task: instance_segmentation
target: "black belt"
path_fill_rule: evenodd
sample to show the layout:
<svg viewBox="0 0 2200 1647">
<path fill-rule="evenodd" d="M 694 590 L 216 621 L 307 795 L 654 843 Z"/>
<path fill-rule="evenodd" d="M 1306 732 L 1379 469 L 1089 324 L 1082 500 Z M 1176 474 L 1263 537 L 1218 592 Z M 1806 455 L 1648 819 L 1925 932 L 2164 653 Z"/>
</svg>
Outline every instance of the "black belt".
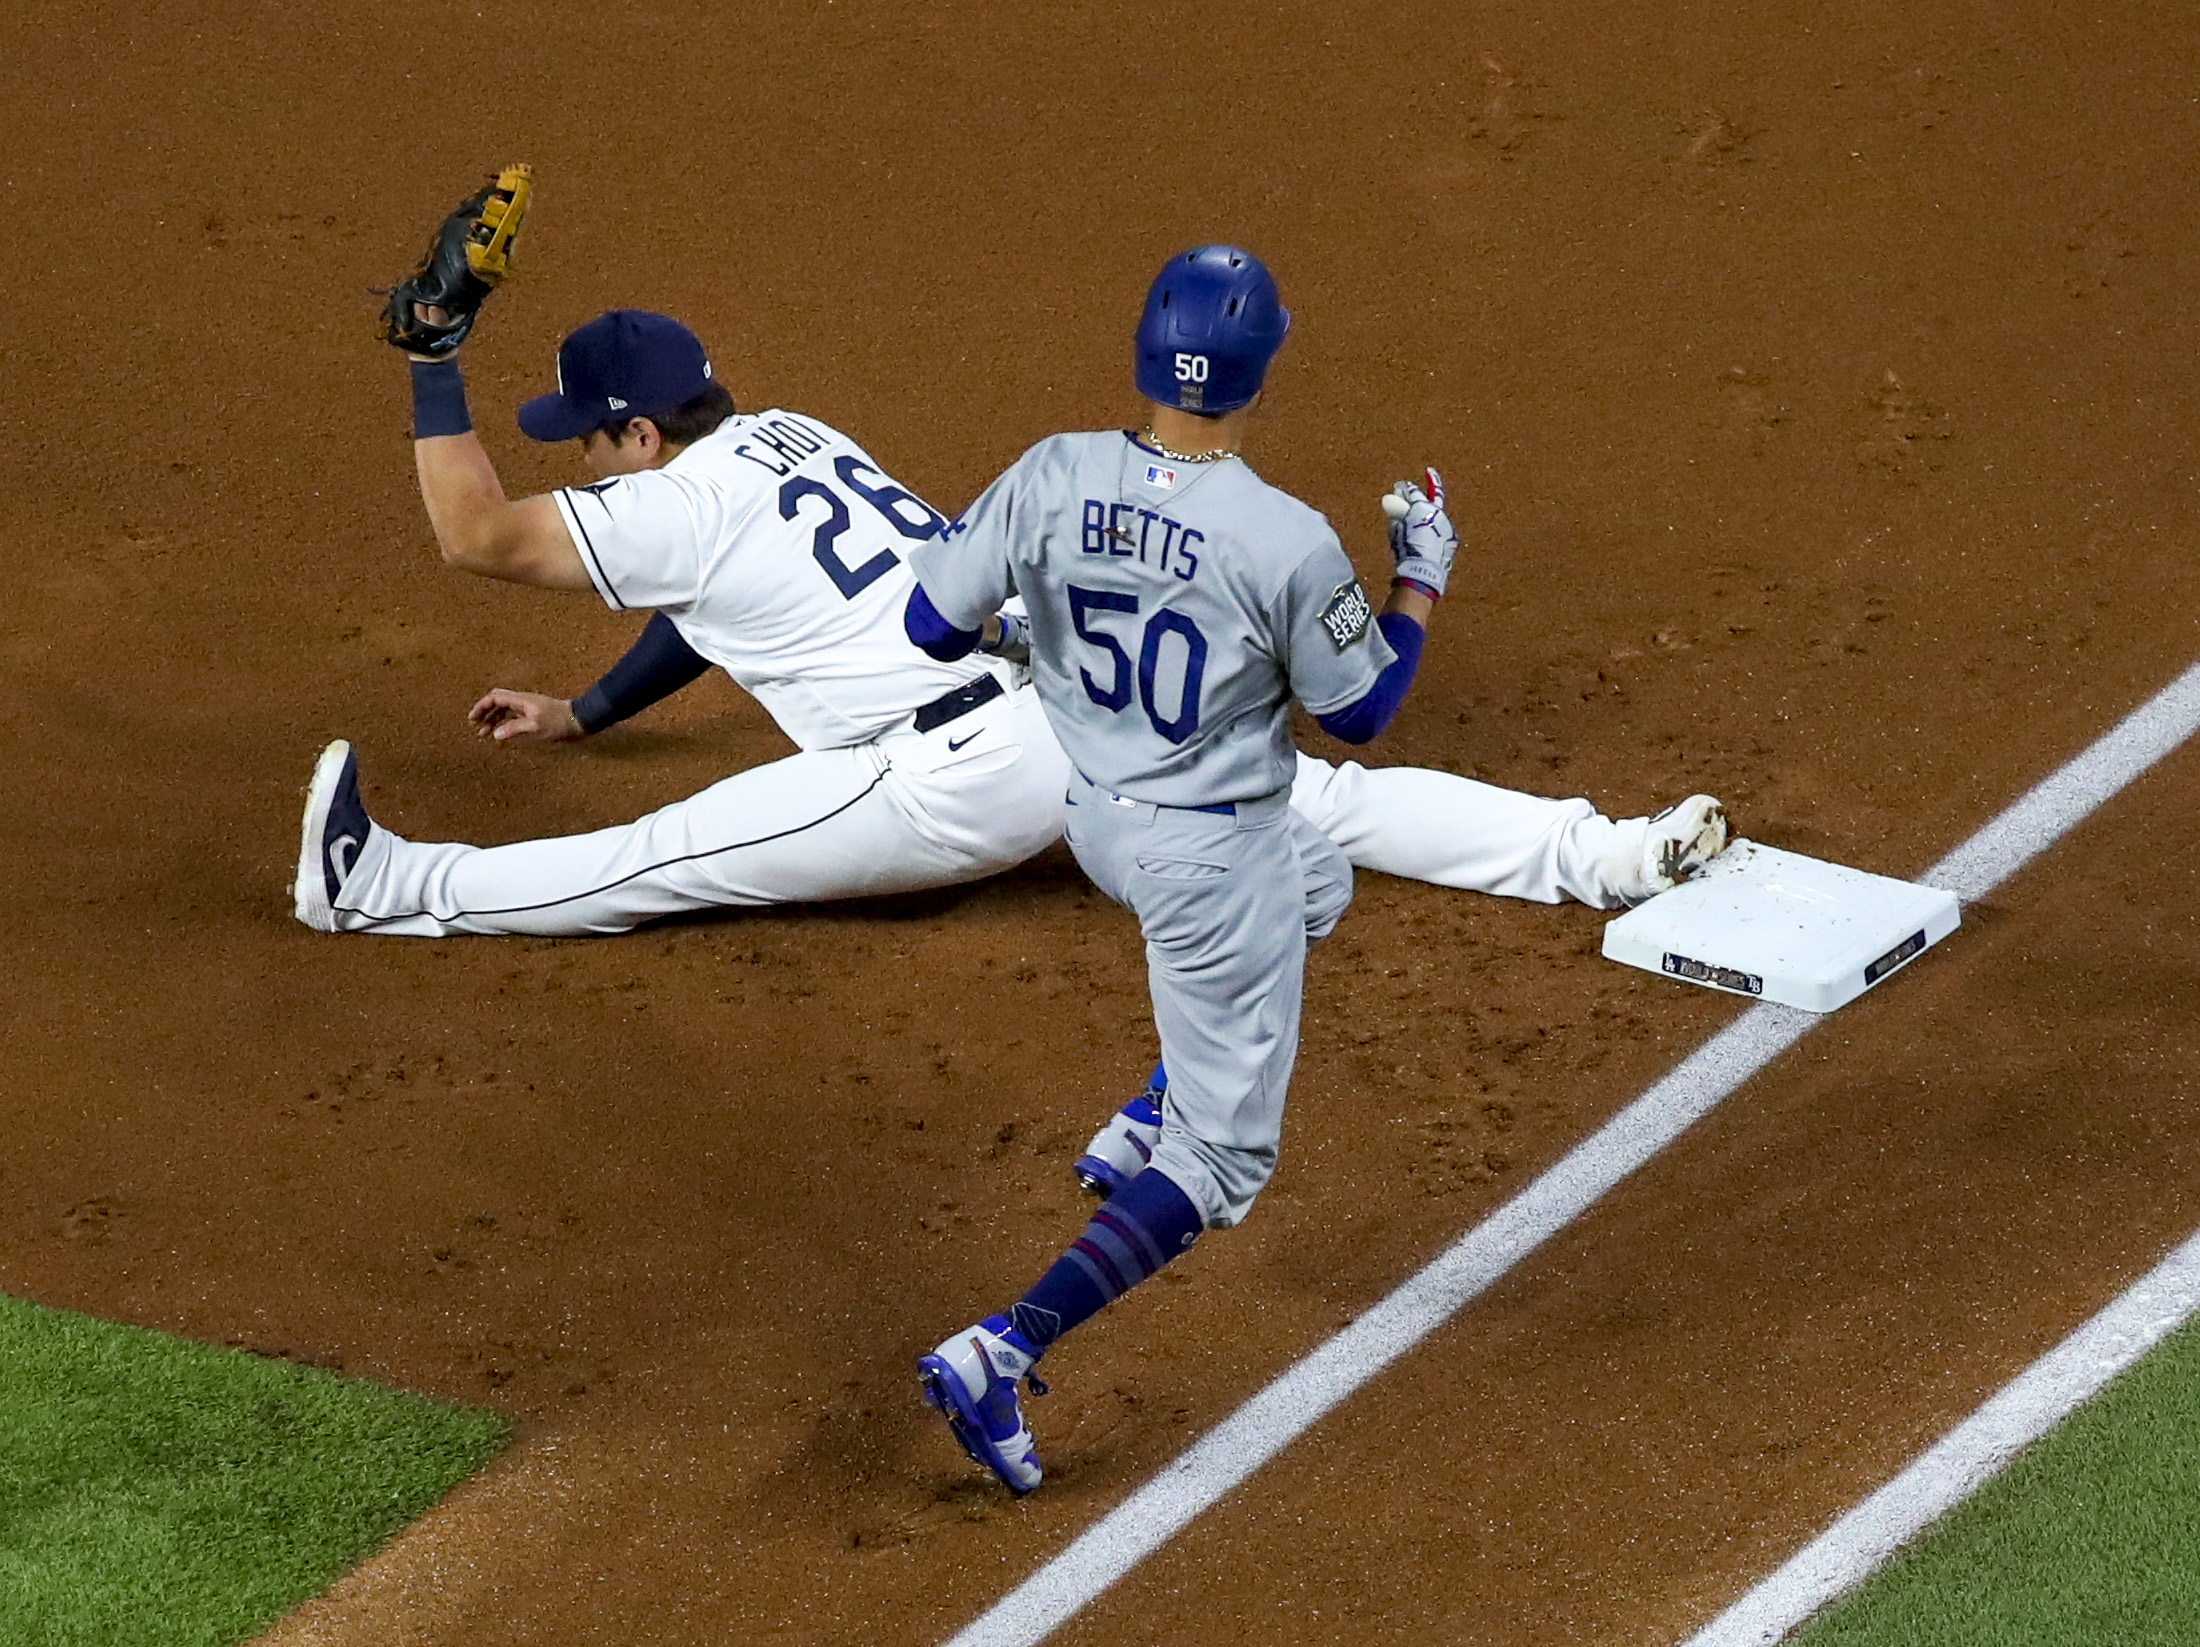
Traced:
<svg viewBox="0 0 2200 1647">
<path fill-rule="evenodd" d="M 917 709 L 914 718 L 914 729 L 920 733 L 928 733 L 1003 695 L 1004 689 L 997 677 L 987 673 Z"/>
</svg>

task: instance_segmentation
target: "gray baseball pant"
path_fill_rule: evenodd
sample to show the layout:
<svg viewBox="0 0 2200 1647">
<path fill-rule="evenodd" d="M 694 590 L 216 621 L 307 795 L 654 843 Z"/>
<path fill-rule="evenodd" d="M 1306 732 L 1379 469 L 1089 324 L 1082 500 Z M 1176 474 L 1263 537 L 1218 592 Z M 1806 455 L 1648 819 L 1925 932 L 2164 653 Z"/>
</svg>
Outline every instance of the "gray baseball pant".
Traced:
<svg viewBox="0 0 2200 1647">
<path fill-rule="evenodd" d="M 1307 945 L 1332 930 L 1353 896 L 1352 868 L 1339 848 L 1290 805 L 1288 791 L 1236 806 L 1234 815 L 1152 805 L 1113 795 L 1079 776 L 1070 785 L 1067 836 L 1079 864 L 1101 890 L 1136 914 L 1145 940 L 1154 1017 L 1169 1078 L 1161 1136 L 1150 1166 L 1179 1186 L 1212 1228 L 1240 1222 L 1275 1168 L 1285 1099 L 1297 1049 Z"/>
</svg>

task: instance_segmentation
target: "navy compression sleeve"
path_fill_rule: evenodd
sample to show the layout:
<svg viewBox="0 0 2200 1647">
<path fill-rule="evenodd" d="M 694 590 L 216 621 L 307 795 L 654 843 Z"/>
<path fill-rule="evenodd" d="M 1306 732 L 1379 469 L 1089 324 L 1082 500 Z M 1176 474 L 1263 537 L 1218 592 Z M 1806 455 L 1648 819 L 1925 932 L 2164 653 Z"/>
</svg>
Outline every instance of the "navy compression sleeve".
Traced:
<svg viewBox="0 0 2200 1647">
<path fill-rule="evenodd" d="M 1316 718 L 1319 725 L 1332 736 L 1353 744 L 1368 743 L 1388 726 L 1414 678 L 1426 635 L 1420 623 L 1402 613 L 1383 613 L 1376 622 L 1397 656 L 1380 674 L 1365 696 L 1349 705 Z"/>
<path fill-rule="evenodd" d="M 594 685 L 573 701 L 572 712 L 584 731 L 593 734 L 626 719 L 688 685 L 708 670 L 709 664 L 689 646 L 669 618 L 660 612 L 654 614 L 636 642 Z"/>
<path fill-rule="evenodd" d="M 920 584 L 913 588 L 905 608 L 905 632 L 913 643 L 936 660 L 950 662 L 963 658 L 976 648 L 982 634 L 982 628 L 967 630 L 957 629 L 939 613 Z"/>
</svg>

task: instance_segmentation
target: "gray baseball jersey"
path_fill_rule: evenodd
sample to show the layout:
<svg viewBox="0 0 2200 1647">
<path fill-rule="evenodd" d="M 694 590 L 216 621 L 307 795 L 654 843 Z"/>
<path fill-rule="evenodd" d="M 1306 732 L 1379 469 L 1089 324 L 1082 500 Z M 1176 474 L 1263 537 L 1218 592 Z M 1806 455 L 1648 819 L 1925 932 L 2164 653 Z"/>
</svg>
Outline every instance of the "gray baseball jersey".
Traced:
<svg viewBox="0 0 2200 1647">
<path fill-rule="evenodd" d="M 1034 681 L 1068 756 L 1095 784 L 1142 801 L 1183 808 L 1249 800 L 1289 788 L 1296 770 L 1287 699 L 1323 715 L 1360 699 L 1394 657 L 1336 536 L 1322 515 L 1262 481 L 1238 458 L 1191 465 L 1166 457 L 1121 430 L 1057 435 L 1035 446 L 998 478 L 947 533 L 912 550 L 912 568 L 942 618 L 971 629 L 1014 593 L 1029 604 Z"/>
</svg>

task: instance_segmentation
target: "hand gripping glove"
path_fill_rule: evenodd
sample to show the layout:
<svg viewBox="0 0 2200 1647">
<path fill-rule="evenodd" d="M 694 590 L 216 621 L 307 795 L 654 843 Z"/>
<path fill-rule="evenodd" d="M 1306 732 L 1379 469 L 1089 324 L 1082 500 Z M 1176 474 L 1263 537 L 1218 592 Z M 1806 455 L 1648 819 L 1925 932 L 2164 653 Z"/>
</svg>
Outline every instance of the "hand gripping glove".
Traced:
<svg viewBox="0 0 2200 1647">
<path fill-rule="evenodd" d="M 441 224 L 416 271 L 392 290 L 384 314 L 386 342 L 411 354 L 440 360 L 457 350 L 469 333 L 484 300 L 510 273 L 516 238 L 529 206 L 533 186 L 531 167 L 515 163 L 459 205 Z M 422 318 L 419 306 L 436 306 L 446 313 L 442 322 Z"/>
<path fill-rule="evenodd" d="M 1389 523 L 1389 541 L 1395 564 L 1393 576 L 1420 584 L 1438 596 L 1442 595 L 1459 545 L 1457 535 L 1444 511 L 1446 490 L 1439 472 L 1427 468 L 1421 486 L 1411 481 L 1400 481 L 1380 500 Z"/>
</svg>

